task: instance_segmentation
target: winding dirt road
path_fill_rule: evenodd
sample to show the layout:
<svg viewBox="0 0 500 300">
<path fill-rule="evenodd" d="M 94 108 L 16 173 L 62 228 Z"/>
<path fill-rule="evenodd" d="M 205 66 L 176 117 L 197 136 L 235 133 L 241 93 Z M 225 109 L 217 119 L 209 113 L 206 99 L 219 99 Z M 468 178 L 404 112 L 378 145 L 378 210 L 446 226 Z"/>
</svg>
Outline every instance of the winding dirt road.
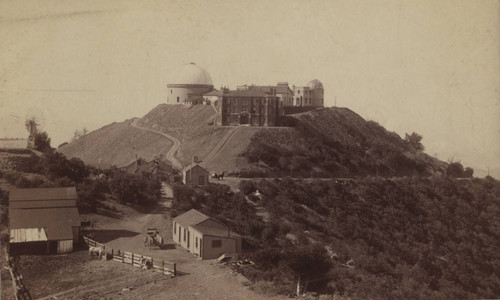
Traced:
<svg viewBox="0 0 500 300">
<path fill-rule="evenodd" d="M 176 155 L 181 143 L 178 139 L 168 134 L 158 131 L 147 128 L 141 127 L 137 124 L 138 119 L 137 118 L 132 120 L 129 124 L 131 126 L 135 128 L 152 132 L 161 135 L 166 138 L 171 140 L 173 143 L 173 145 L 166 154 L 165 157 L 167 160 L 171 162 L 173 167 L 179 170 L 180 170 L 184 169 L 181 163 L 175 156 Z"/>
</svg>

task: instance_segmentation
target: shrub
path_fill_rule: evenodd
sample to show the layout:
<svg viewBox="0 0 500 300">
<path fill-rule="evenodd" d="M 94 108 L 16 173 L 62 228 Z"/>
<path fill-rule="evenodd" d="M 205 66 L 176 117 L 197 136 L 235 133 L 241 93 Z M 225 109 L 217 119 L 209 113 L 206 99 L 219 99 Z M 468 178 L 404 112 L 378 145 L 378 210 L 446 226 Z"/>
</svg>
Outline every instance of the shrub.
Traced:
<svg viewBox="0 0 500 300">
<path fill-rule="evenodd" d="M 251 193 L 256 191 L 256 187 L 254 182 L 250 180 L 242 180 L 239 184 L 239 189 L 243 194 L 247 195 Z"/>
<path fill-rule="evenodd" d="M 159 181 L 150 179 L 146 174 L 131 174 L 117 170 L 112 173 L 110 182 L 109 183 L 110 190 L 113 196 L 121 203 L 133 203 L 145 206 L 150 206 L 157 203 L 161 195 L 161 184 Z"/>
<path fill-rule="evenodd" d="M 446 174 L 451 177 L 459 178 L 463 178 L 464 176 L 464 169 L 461 163 L 457 162 L 453 162 L 449 164 L 446 171 Z"/>
</svg>

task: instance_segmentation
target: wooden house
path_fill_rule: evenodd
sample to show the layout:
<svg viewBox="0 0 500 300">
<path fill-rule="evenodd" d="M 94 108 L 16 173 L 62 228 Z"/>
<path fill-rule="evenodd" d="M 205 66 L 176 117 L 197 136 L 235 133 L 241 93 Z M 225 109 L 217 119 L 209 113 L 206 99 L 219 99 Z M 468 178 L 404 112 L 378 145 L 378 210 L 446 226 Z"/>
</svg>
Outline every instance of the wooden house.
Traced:
<svg viewBox="0 0 500 300">
<path fill-rule="evenodd" d="M 183 169 L 183 182 L 184 184 L 189 186 L 206 185 L 209 183 L 209 172 L 205 168 L 201 167 L 197 158 L 198 157 L 194 157 L 193 162 L 192 164 Z"/>
<path fill-rule="evenodd" d="M 72 252 L 75 244 L 79 242 L 80 219 L 77 207 L 77 195 L 75 187 L 67 187 L 63 188 L 36 188 L 14 189 L 9 192 L 9 216 L 10 252 L 17 254 L 39 254 L 43 253 L 50 254 L 58 254 Z"/>
<path fill-rule="evenodd" d="M 218 257 L 225 253 L 240 253 L 242 244 L 241 236 L 230 230 L 228 226 L 214 219 L 209 217 L 194 209 L 193 209 L 173 219 L 173 238 L 175 242 L 193 254 L 201 259 L 213 259 Z"/>
</svg>

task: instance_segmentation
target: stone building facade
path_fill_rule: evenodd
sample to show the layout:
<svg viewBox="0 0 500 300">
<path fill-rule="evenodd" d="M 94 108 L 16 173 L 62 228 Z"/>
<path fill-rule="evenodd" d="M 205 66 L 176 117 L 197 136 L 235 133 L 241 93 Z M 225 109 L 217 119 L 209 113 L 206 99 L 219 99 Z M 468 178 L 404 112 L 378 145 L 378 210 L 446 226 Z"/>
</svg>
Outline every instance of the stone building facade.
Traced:
<svg viewBox="0 0 500 300">
<path fill-rule="evenodd" d="M 279 98 L 276 96 L 268 94 L 258 90 L 236 90 L 223 94 L 220 108 L 221 120 L 221 125 L 238 125 L 261 126 L 278 126 L 279 106 Z"/>
</svg>

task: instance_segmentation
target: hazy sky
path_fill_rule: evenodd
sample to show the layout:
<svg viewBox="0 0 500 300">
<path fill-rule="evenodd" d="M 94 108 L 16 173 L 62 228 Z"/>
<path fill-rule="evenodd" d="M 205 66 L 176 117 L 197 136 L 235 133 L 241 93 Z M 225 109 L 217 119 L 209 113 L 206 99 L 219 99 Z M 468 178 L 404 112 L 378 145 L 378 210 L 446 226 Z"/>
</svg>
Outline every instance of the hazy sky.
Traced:
<svg viewBox="0 0 500 300">
<path fill-rule="evenodd" d="M 375 120 L 388 129 L 403 136 L 414 131 L 421 134 L 427 152 L 443 160 L 453 159 L 474 168 L 500 167 L 500 1 L 425 0 L 301 1 L 100 1 L 0 1 L 0 137 L 25 137 L 24 118 L 34 111 L 41 111 L 45 118 L 44 128 L 52 138 L 54 147 L 70 139 L 74 130 L 86 127 L 91 130 L 132 117 L 141 117 L 157 105 L 166 101 L 166 84 L 176 78 L 176 72 L 184 63 L 195 62 L 210 73 L 216 87 L 227 85 L 233 88 L 240 84 L 274 84 L 278 81 L 287 81 L 291 84 L 304 85 L 315 77 L 324 83 L 326 106 L 333 106 L 336 97 L 338 106 L 348 107 L 366 119 Z"/>
</svg>

